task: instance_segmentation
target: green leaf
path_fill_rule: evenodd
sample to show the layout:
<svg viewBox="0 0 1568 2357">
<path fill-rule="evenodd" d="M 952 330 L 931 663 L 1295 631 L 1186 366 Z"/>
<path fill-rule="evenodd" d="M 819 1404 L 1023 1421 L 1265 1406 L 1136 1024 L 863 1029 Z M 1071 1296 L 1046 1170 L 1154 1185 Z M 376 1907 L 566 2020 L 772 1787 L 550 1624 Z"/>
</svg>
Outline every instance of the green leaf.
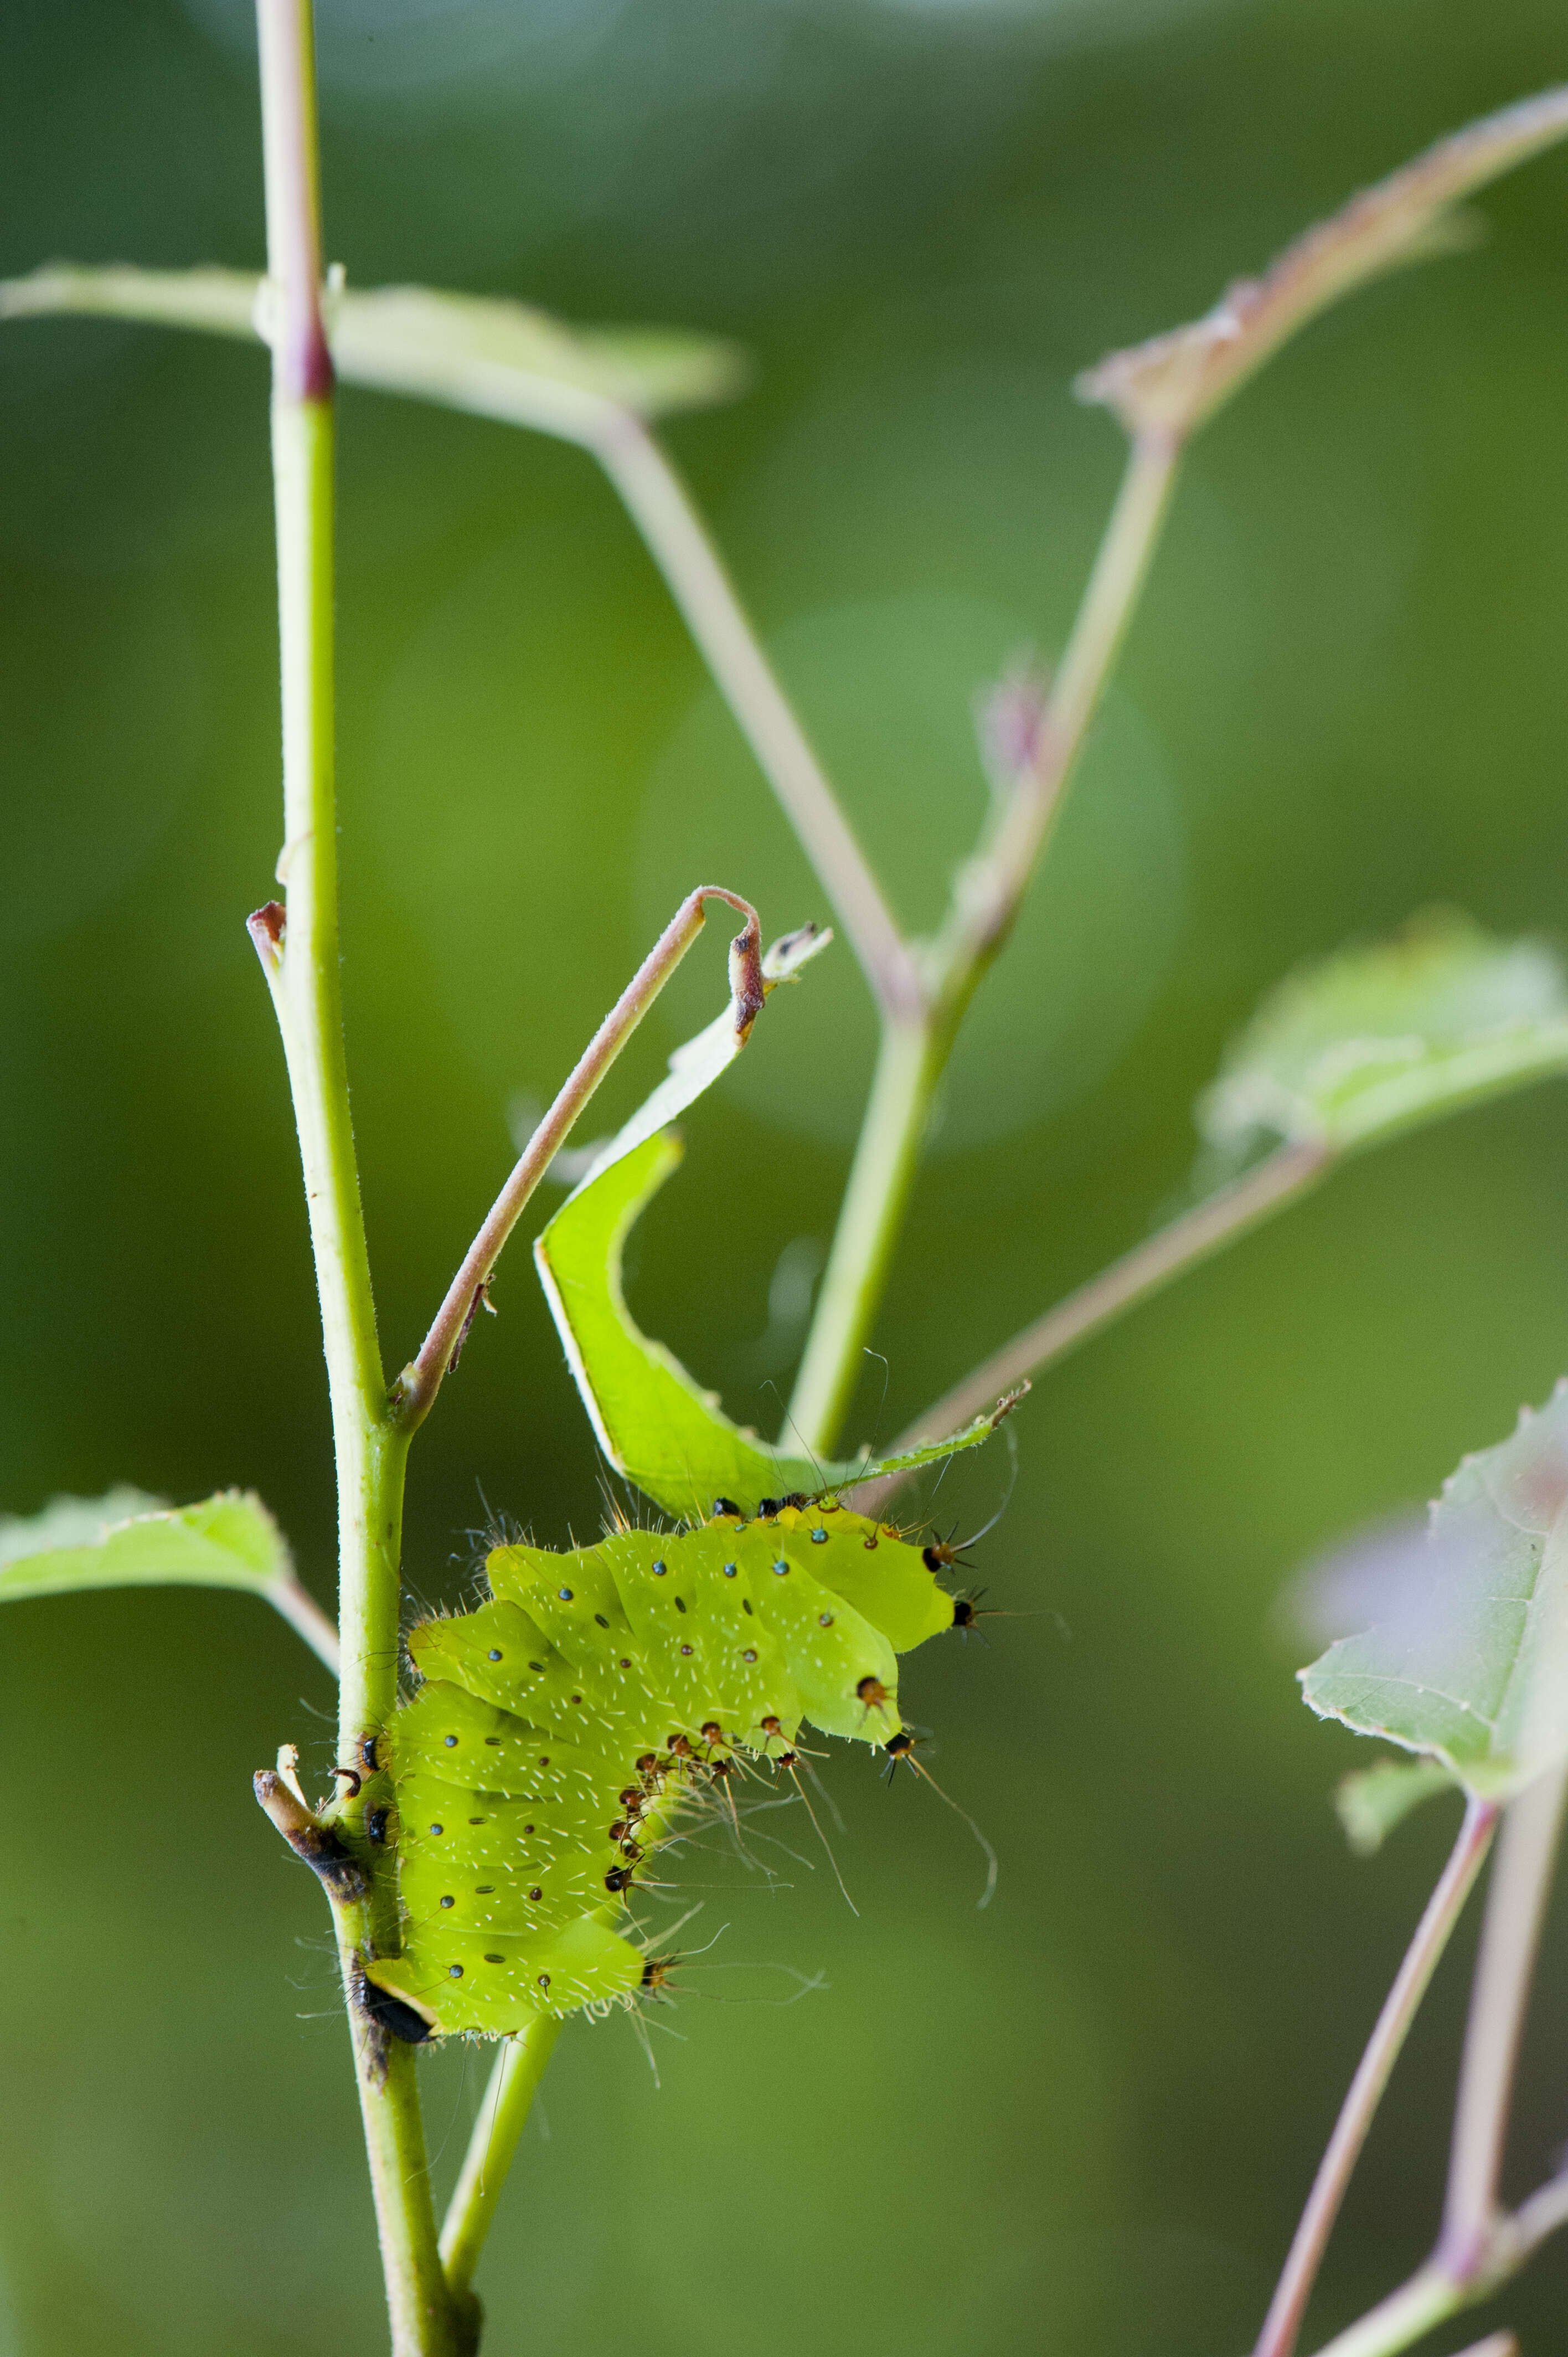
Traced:
<svg viewBox="0 0 1568 2357">
<path fill-rule="evenodd" d="M 736 347 L 714 339 L 652 328 L 576 328 L 521 303 L 408 286 L 350 292 L 333 286 L 323 304 L 334 361 L 343 381 L 433 402 L 592 444 L 628 412 L 645 418 L 731 399 L 746 382 L 747 364 Z M 0 319 L 63 312 L 92 313 L 265 341 L 270 301 L 266 280 L 218 267 L 175 273 L 52 264 L 23 278 L 0 283 Z"/>
<path fill-rule="evenodd" d="M 273 1519 L 256 1496 L 231 1491 L 184 1509 L 167 1509 L 134 1490 L 117 1489 L 98 1501 L 59 1497 L 38 1517 L 0 1519 L 0 1600 L 91 1588 L 175 1584 L 237 1587 L 264 1593 L 293 1575 L 288 1550 Z"/>
<path fill-rule="evenodd" d="M 1316 1143 L 1336 1153 L 1365 1146 L 1469 1103 L 1568 1069 L 1568 985 L 1557 956 L 1540 942 L 1495 940 L 1460 913 L 1438 910 L 1418 917 L 1392 942 L 1350 948 L 1290 978 L 1269 996 L 1225 1056 L 1219 1078 L 1197 1108 L 1198 1126 L 1220 1177 L 1245 1165 L 1275 1141 Z"/>
<path fill-rule="evenodd" d="M 55 1496 L 42 1512 L 31 1517 L 0 1516 L 0 1594 L 48 1592 L 11 1578 L 5 1568 L 16 1562 L 45 1555 L 95 1547 L 107 1529 L 139 1515 L 165 1511 L 164 1501 L 129 1486 L 118 1486 L 98 1500 L 84 1500 L 67 1495 Z"/>
<path fill-rule="evenodd" d="M 246 1590 L 280 1610 L 330 1668 L 337 1669 L 336 1632 L 295 1577 L 288 1547 L 271 1514 L 253 1493 L 229 1490 L 188 1507 L 171 1509 L 131 1488 L 118 1488 L 96 1501 L 60 1496 L 35 1518 L 0 1517 L 0 1601 L 127 1587 L 190 1586 Z"/>
<path fill-rule="evenodd" d="M 1439 1793 L 1454 1790 L 1454 1780 L 1441 1761 L 1426 1759 L 1409 1760 L 1383 1760 L 1371 1768 L 1345 1776 L 1335 1792 L 1335 1806 L 1350 1846 L 1360 1857 L 1376 1854 L 1390 1833 L 1424 1801 Z"/>
<path fill-rule="evenodd" d="M 1478 1797 L 1505 1798 L 1568 1756 L 1568 1381 L 1538 1414 L 1525 1410 L 1509 1439 L 1465 1459 L 1432 1512 L 1424 1579 L 1402 1581 L 1380 1625 L 1335 1644 L 1301 1676 L 1305 1698 L 1313 1711 L 1434 1760 Z"/>
<path fill-rule="evenodd" d="M 640 1332 L 625 1302 L 621 1274 L 625 1241 L 638 1217 L 681 1160 L 682 1146 L 665 1125 L 717 1079 L 741 1049 L 734 1012 L 727 1010 L 671 1058 L 670 1074 L 602 1153 L 535 1242 L 536 1265 L 574 1375 L 604 1452 L 611 1463 L 666 1511 L 693 1521 L 706 1517 L 717 1498 L 731 1499 L 751 1512 L 764 1498 L 817 1494 L 888 1471 L 910 1469 L 987 1438 L 998 1415 L 982 1416 L 960 1434 L 874 1464 L 867 1458 L 824 1462 L 773 1446 L 724 1416 L 717 1395 L 701 1387 L 666 1348 Z M 763 963 L 768 984 L 792 978 L 826 939 L 807 931 L 776 945 Z"/>
<path fill-rule="evenodd" d="M 1182 436 L 1197 428 L 1303 326 L 1346 295 L 1392 269 L 1475 243 L 1477 226 L 1458 200 L 1568 135 L 1568 85 L 1557 85 L 1485 117 L 1444 139 L 1294 241 L 1259 279 L 1236 281 L 1206 317 L 1127 350 L 1113 353 L 1078 381 L 1079 398 L 1110 406 L 1133 435 Z"/>
</svg>

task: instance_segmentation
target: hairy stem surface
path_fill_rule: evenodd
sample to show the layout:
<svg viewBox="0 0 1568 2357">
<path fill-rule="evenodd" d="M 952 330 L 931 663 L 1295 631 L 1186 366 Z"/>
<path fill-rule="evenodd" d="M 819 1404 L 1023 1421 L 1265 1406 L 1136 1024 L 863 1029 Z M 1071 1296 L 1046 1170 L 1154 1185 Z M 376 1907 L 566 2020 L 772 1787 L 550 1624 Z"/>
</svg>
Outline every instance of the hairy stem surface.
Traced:
<svg viewBox="0 0 1568 2357">
<path fill-rule="evenodd" d="M 349 1109 L 339 992 L 333 714 L 333 379 L 319 313 L 320 251 L 310 0 L 258 0 L 274 361 L 272 415 L 281 645 L 285 842 L 277 870 L 286 904 L 259 912 L 251 926 L 278 1013 L 299 1140 L 321 1314 L 338 1480 L 339 1528 L 340 1759 L 367 1764 L 396 1699 L 402 1494 L 406 1441 L 388 1419 Z M 360 1955 L 396 1933 L 393 1900 L 373 1853 L 366 1855 L 367 1896 L 334 1908 L 396 2357 L 451 2357 L 456 2346 L 450 2301 L 439 2263 L 411 2049 L 381 2039 L 357 2002 Z M 348 1831 L 357 1831 L 365 1805 L 362 1791 L 342 1811 Z"/>
</svg>

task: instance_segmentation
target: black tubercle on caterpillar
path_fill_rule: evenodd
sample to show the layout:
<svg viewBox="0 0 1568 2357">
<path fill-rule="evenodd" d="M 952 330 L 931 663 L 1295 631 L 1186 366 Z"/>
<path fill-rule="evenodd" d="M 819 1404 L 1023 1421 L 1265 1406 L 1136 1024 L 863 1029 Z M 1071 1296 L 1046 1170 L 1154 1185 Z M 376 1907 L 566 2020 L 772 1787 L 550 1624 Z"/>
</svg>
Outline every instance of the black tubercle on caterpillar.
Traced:
<svg viewBox="0 0 1568 2357">
<path fill-rule="evenodd" d="M 404 2043 L 415 2045 L 429 2041 L 435 2035 L 432 2025 L 414 2007 L 368 1978 L 361 1972 L 356 1975 L 356 1996 L 360 2006 L 378 2028 Z"/>
</svg>

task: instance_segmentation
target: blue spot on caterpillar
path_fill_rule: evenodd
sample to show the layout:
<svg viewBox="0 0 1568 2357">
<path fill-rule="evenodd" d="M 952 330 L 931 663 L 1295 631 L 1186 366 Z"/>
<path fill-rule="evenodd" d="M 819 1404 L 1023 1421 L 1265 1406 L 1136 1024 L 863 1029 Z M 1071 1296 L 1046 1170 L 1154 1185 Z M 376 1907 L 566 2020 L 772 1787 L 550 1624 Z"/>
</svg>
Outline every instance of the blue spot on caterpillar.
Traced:
<svg viewBox="0 0 1568 2357">
<path fill-rule="evenodd" d="M 425 1622 L 408 1641 L 423 1688 L 392 1717 L 380 1757 L 393 1779 L 403 1953 L 366 1966 L 380 1997 L 424 2034 L 514 2033 L 542 2009 L 555 2016 L 633 1996 L 646 1959 L 612 1927 L 618 1905 L 651 1868 L 683 1809 L 714 1794 L 740 1755 L 790 1757 L 802 1721 L 830 1734 L 886 1747 L 899 1733 L 897 1655 L 955 1624 L 954 1599 L 936 1584 L 919 1546 L 826 1499 L 764 1500 L 749 1523 L 725 1499 L 710 1522 L 674 1535 L 624 1529 L 565 1555 L 517 1544 L 498 1547 L 487 1560 L 489 1600 L 468 1613 Z"/>
</svg>

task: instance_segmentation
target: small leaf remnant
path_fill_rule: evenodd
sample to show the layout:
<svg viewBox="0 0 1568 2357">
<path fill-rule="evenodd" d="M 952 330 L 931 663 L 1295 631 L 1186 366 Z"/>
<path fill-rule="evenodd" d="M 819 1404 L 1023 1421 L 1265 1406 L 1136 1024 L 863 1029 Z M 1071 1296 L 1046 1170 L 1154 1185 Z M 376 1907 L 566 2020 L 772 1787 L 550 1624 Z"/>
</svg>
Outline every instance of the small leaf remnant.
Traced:
<svg viewBox="0 0 1568 2357">
<path fill-rule="evenodd" d="M 271 974 L 280 964 L 286 930 L 286 913 L 283 905 L 274 900 L 265 904 L 247 919 L 246 927 L 264 970 Z"/>
<path fill-rule="evenodd" d="M 1378 1851 L 1391 1832 L 1427 1799 L 1455 1789 L 1454 1780 L 1442 1762 L 1428 1759 L 1381 1760 L 1370 1769 L 1351 1773 L 1343 1779 L 1335 1792 L 1335 1807 L 1351 1849 L 1359 1856 L 1369 1857 Z"/>
<path fill-rule="evenodd" d="M 1020 780 L 1030 773 L 1036 761 L 1049 702 L 1049 679 L 1032 664 L 1020 662 L 979 694 L 975 705 L 975 728 L 982 760 L 993 793 L 1004 802 L 1016 791 Z"/>
</svg>

